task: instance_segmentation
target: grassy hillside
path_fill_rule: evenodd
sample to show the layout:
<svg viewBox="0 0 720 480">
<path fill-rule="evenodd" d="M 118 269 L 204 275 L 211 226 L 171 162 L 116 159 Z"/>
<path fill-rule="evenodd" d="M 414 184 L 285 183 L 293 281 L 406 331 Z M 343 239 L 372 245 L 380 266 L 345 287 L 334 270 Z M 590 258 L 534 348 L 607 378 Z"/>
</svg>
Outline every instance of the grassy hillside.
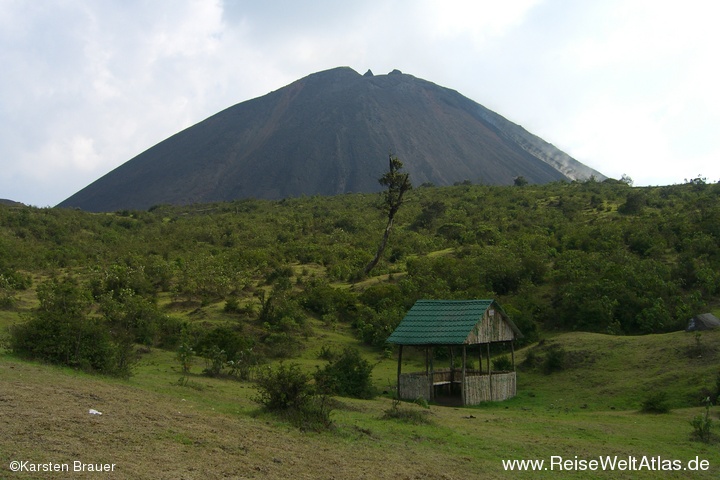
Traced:
<svg viewBox="0 0 720 480">
<path fill-rule="evenodd" d="M 611 181 L 517 187 L 460 186 L 414 189 L 398 215 L 388 250 L 369 278 L 359 275 L 376 250 L 385 223 L 374 194 L 303 198 L 276 202 L 250 201 L 97 214 L 69 210 L 0 206 L 0 427 L 0 477 L 11 477 L 10 460 L 117 463 L 117 478 L 507 478 L 501 459 L 590 459 L 605 455 L 634 456 L 652 455 L 685 462 L 697 457 L 710 461 L 711 471 L 693 472 L 691 478 L 716 478 L 720 461 L 716 435 L 710 444 L 693 440 L 690 419 L 703 412 L 701 399 L 718 394 L 720 332 L 689 334 L 681 331 L 690 315 L 710 311 L 720 315 L 720 187 L 697 179 L 682 185 L 638 189 Z M 372 382 L 379 392 L 395 390 L 395 353 L 383 341 L 418 298 L 496 298 L 526 336 L 518 352 L 518 396 L 510 401 L 469 408 L 429 406 L 430 424 L 409 424 L 381 418 L 394 405 L 388 393 L 371 400 L 338 398 L 331 415 L 336 428 L 322 433 L 303 432 L 260 410 L 253 382 L 201 375 L 219 350 L 251 367 L 293 362 L 309 373 L 326 364 L 320 353 L 354 347 L 374 365 Z M 658 478 L 658 472 L 562 472 L 570 478 Z M 179 386 L 180 366 L 175 357 L 182 344 L 197 353 L 187 386 Z M 660 415 L 639 413 L 642 403 L 661 391 L 672 412 Z M 404 354 L 403 372 L 422 367 L 421 353 Z M 682 472 L 662 472 L 662 478 L 689 478 Z M 554 358 L 555 372 L 546 373 L 547 358 Z M 718 434 L 717 406 L 710 411 Z M 557 477 L 556 469 L 535 476 Z M 27 473 L 16 478 L 51 478 Z M 417 404 L 402 407 L 427 413 Z M 84 374 L 102 371 L 117 377 Z"/>
<path fill-rule="evenodd" d="M 4 478 L 51 478 L 46 475 L 13 475 L 6 469 L 12 459 L 27 459 L 38 462 L 116 463 L 116 478 L 457 478 L 462 477 L 507 478 L 513 476 L 503 470 L 502 459 L 549 459 L 553 456 L 590 460 L 602 456 L 654 456 L 686 462 L 697 457 L 710 461 L 711 468 L 704 472 L 600 472 L 544 471 L 527 478 L 683 478 L 717 478 L 720 457 L 717 445 L 692 441 L 689 420 L 701 412 L 701 408 L 678 408 L 662 415 L 638 413 L 641 401 L 653 390 L 668 391 L 672 404 L 679 397 L 697 399 L 703 388 L 712 388 L 719 372 L 717 359 L 720 354 L 720 332 L 702 334 L 703 359 L 690 354 L 696 345 L 693 335 L 682 333 L 629 337 L 574 333 L 555 335 L 542 346 L 530 346 L 517 353 L 521 361 L 530 352 L 556 343 L 563 346 L 571 360 L 565 370 L 548 375 L 539 370 L 520 370 L 517 398 L 504 402 L 468 408 L 432 406 L 428 410 L 413 404 L 404 407 L 428 412 L 430 423 L 417 425 L 381 419 L 393 402 L 386 395 L 373 400 L 340 399 L 332 415 L 336 428 L 324 433 L 303 433 L 262 412 L 251 399 L 255 392 L 252 384 L 193 375 L 189 387 L 175 384 L 179 374 L 172 353 L 157 349 L 143 354 L 134 376 L 128 382 L 91 376 L 68 369 L 23 362 L 6 355 L 0 356 L 0 424 L 5 435 L 0 438 L 0 462 Z M 393 382 L 394 359 L 380 359 L 368 349 L 365 354 L 376 362 L 376 383 Z M 318 339 L 352 343 L 354 339 L 319 330 Z M 302 362 L 309 367 L 323 362 L 309 355 Z M 87 414 L 90 408 L 103 412 L 100 416 Z M 93 478 L 91 473 L 72 478 Z"/>
</svg>

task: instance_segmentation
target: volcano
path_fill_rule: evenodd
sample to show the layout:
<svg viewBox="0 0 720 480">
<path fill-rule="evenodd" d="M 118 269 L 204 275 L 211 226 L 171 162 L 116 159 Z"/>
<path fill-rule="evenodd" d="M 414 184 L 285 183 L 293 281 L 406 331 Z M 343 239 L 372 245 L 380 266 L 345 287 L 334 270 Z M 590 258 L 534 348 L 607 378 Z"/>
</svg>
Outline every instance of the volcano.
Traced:
<svg viewBox="0 0 720 480">
<path fill-rule="evenodd" d="M 128 209 L 143 210 L 159 204 L 179 205 L 225 201 L 247 198 L 276 199 L 290 197 L 380 191 L 378 179 L 386 169 L 388 154 L 395 154 L 402 162 L 414 185 L 429 184 L 440 186 L 464 182 L 488 184 L 512 184 L 518 176 L 537 184 L 563 180 L 605 179 L 602 174 L 584 165 L 530 132 L 455 91 L 395 70 L 385 75 L 361 74 L 348 67 L 339 67 L 309 75 L 271 93 L 232 106 L 156 144 L 63 201 L 58 206 L 98 212 Z"/>
</svg>

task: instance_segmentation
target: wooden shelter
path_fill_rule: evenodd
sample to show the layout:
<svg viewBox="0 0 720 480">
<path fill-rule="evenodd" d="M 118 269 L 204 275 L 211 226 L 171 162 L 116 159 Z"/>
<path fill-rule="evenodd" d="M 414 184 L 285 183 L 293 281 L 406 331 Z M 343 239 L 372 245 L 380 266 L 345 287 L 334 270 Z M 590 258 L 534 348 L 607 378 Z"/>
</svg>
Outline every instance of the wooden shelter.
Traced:
<svg viewBox="0 0 720 480">
<path fill-rule="evenodd" d="M 514 355 L 514 340 L 523 336 L 495 300 L 418 300 L 386 341 L 399 346 L 397 378 L 397 398 L 412 400 L 423 398 L 428 401 L 436 401 L 444 398 L 459 399 L 460 405 L 472 405 L 487 401 L 499 401 L 514 397 L 516 393 L 516 377 Z M 425 349 L 425 372 L 402 373 L 403 346 L 413 346 Z M 508 371 L 491 371 L 491 344 L 510 343 L 512 369 Z M 450 356 L 450 368 L 436 369 L 433 360 L 434 349 L 447 346 Z M 478 369 L 468 369 L 468 354 L 478 356 Z M 462 360 L 459 372 L 455 366 L 455 355 L 459 349 Z M 483 359 L 487 361 L 483 369 Z"/>
</svg>

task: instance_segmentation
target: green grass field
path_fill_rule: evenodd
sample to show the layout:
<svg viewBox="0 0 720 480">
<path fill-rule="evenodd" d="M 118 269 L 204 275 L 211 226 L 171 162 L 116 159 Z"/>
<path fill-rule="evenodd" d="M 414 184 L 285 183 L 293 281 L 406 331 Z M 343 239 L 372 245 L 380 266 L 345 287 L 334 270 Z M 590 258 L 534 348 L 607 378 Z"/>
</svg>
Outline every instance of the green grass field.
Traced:
<svg viewBox="0 0 720 480">
<path fill-rule="evenodd" d="M 548 375 L 539 368 L 518 371 L 518 397 L 507 401 L 465 408 L 406 404 L 402 407 L 428 412 L 430 423 L 417 425 L 382 418 L 393 402 L 387 393 L 372 400 L 339 399 L 332 415 L 334 429 L 321 433 L 301 431 L 260 410 L 252 383 L 201 377 L 202 362 L 196 362 L 188 386 L 178 386 L 179 370 L 173 353 L 156 349 L 142 355 L 130 380 L 107 379 L 57 367 L 21 361 L 4 352 L 0 359 L 0 478 L 142 478 L 177 479 L 266 478 L 350 479 L 359 478 L 444 479 L 467 478 L 717 478 L 720 473 L 720 407 L 711 408 L 715 438 L 710 444 L 692 439 L 691 419 L 705 410 L 699 405 L 704 392 L 714 389 L 720 372 L 720 332 L 703 333 L 699 339 L 692 334 L 677 332 L 671 334 L 623 337 L 584 333 L 547 334 L 542 345 L 532 345 L 515 353 L 520 366 L 528 356 L 542 357 L 548 346 L 561 346 L 565 352 L 565 369 Z M 338 348 L 349 345 L 361 348 L 344 325 L 330 330 L 317 321 L 304 354 L 295 361 L 310 371 L 325 363 L 316 356 L 322 346 Z M 393 392 L 396 358 L 384 358 L 376 350 L 362 349 L 367 359 L 375 363 L 374 382 L 379 389 Z M 640 414 L 641 402 L 656 391 L 666 392 L 671 411 L 666 414 Z M 636 470 L 581 470 L 586 461 L 617 457 L 635 463 Z M 534 472 L 505 471 L 502 460 L 545 460 L 543 470 Z M 27 461 L 25 468 L 46 469 L 48 463 L 68 466 L 68 473 L 10 471 L 12 461 Z M 74 472 L 75 463 L 115 465 L 112 472 Z M 408 355 L 403 371 L 421 368 L 421 354 Z M 707 470 L 684 470 L 696 460 L 707 461 Z M 656 470 L 661 466 L 682 468 L 677 471 Z M 561 458 L 572 468 L 559 470 Z M 97 409 L 102 415 L 89 415 L 89 409 Z"/>
</svg>

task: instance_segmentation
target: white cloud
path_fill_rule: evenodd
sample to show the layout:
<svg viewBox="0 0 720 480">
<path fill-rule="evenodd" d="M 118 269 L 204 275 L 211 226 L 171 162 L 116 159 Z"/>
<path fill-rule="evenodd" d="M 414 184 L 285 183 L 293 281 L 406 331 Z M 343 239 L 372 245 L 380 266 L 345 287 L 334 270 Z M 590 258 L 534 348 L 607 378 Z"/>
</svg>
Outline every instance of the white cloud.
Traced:
<svg viewBox="0 0 720 480">
<path fill-rule="evenodd" d="M 426 9 L 421 14 L 424 21 L 424 26 L 434 39 L 451 38 L 462 39 L 467 37 L 474 49 L 479 49 L 485 46 L 486 42 L 491 38 L 501 36 L 510 28 L 520 25 L 530 9 L 541 2 L 538 0 L 516 0 L 499 2 L 492 0 L 456 0 L 447 2 L 429 1 L 420 3 Z"/>
<path fill-rule="evenodd" d="M 268 93 L 312 72 L 343 65 L 385 74 L 394 68 L 454 89 L 529 129 L 587 164 L 613 177 L 627 172 L 639 184 L 676 183 L 702 172 L 714 181 L 720 179 L 720 148 L 715 146 L 720 107 L 716 53 L 720 32 L 714 25 L 720 8 L 712 2 L 689 0 L 681 4 L 638 0 L 596 0 L 576 2 L 558 0 L 478 1 L 261 1 L 158 0 L 151 2 L 32 2 L 0 0 L 0 128 L 0 196 L 40 205 L 55 204 L 132 157 L 174 133 L 236 103 Z"/>
</svg>

